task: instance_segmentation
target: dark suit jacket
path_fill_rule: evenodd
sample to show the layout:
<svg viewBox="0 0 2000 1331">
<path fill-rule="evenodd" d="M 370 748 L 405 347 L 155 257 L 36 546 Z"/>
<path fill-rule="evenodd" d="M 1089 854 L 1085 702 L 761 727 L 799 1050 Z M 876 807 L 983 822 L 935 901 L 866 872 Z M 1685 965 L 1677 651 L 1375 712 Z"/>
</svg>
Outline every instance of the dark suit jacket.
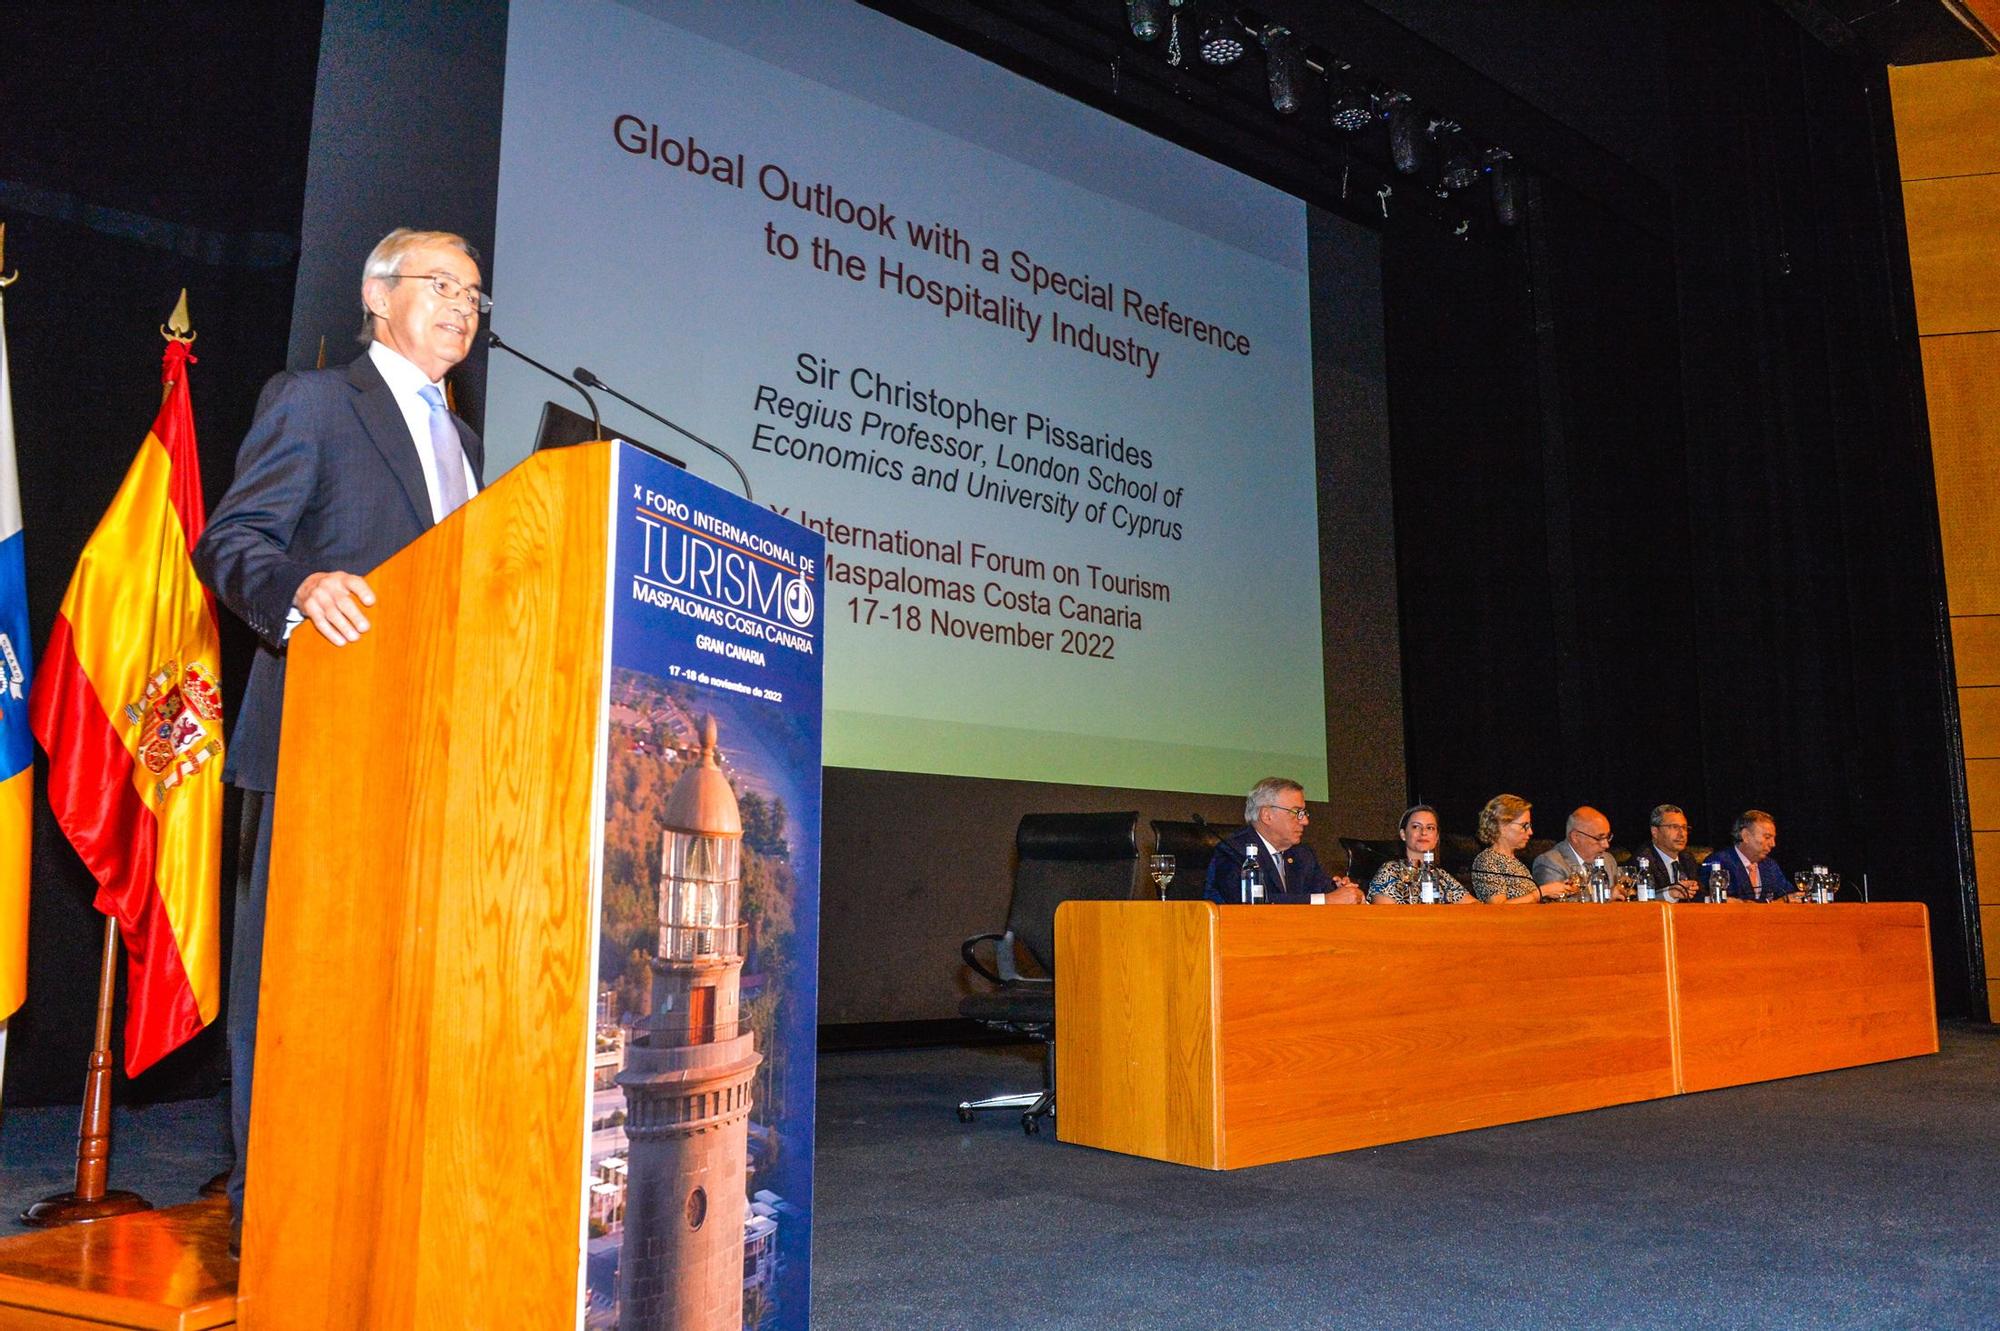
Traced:
<svg viewBox="0 0 2000 1331">
<path fill-rule="evenodd" d="M 1284 852 L 1284 890 L 1279 890 L 1280 880 L 1269 854 L 1255 830 L 1247 826 L 1219 843 L 1208 869 L 1205 896 L 1210 901 L 1227 904 L 1238 902 L 1241 867 L 1246 857 L 1254 854 L 1261 865 L 1267 904 L 1309 904 L 1312 894 L 1336 891 L 1337 886 L 1321 866 L 1313 850 L 1302 843 Z"/>
<path fill-rule="evenodd" d="M 1704 879 L 1709 868 L 1718 863 L 1724 866 L 1730 876 L 1730 896 L 1737 899 L 1755 901 L 1771 901 L 1790 894 L 1795 889 L 1775 859 L 1767 858 L 1759 863 L 1760 891 L 1753 893 L 1747 871 L 1733 845 L 1712 852 L 1702 864 Z"/>
<path fill-rule="evenodd" d="M 1685 879 L 1691 880 L 1699 884 L 1705 884 L 1705 875 L 1696 859 L 1684 850 L 1674 859 L 1669 859 L 1649 839 L 1646 845 L 1633 853 L 1630 870 L 1636 875 L 1642 860 L 1650 863 L 1656 892 Z"/>
<path fill-rule="evenodd" d="M 295 591 L 312 572 L 339 570 L 366 575 L 433 525 L 429 497 L 409 427 L 382 375 L 366 352 L 344 368 L 278 374 L 264 388 L 249 432 L 239 450 L 235 478 L 210 517 L 192 558 L 201 580 L 261 639 L 228 748 L 224 778 L 246 789 L 274 791 L 285 672 L 285 627 Z M 482 441 L 462 422 L 456 423 L 475 477 L 483 475 Z M 297 631 L 316 632 L 308 623 Z"/>
</svg>

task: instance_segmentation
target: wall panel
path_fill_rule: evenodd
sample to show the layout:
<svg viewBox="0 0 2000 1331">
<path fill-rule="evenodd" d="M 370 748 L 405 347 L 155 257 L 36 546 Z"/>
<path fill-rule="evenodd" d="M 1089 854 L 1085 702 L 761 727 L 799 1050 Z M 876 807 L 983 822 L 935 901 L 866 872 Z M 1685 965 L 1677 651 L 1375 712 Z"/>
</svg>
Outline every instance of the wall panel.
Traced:
<svg viewBox="0 0 2000 1331">
<path fill-rule="evenodd" d="M 2000 718 L 2000 490 L 2000 415 L 1992 406 L 2000 376 L 2000 267 L 1993 258 L 2000 241 L 2000 59 L 1982 59 L 1892 69 L 1890 80 L 1925 387 L 1956 677 L 1959 720 L 1981 937 L 2000 939 Z M 1988 966 L 1989 1016 L 2000 1002 L 2000 977 Z"/>
</svg>

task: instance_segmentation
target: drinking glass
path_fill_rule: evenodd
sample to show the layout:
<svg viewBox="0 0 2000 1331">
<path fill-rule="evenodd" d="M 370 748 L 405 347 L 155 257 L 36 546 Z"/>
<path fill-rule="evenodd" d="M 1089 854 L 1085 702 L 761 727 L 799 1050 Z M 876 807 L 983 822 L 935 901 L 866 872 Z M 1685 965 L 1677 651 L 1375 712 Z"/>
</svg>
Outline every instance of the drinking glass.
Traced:
<svg viewBox="0 0 2000 1331">
<path fill-rule="evenodd" d="M 1167 888 L 1174 875 L 1176 864 L 1175 856 L 1168 854 L 1156 854 L 1150 857 L 1149 866 L 1149 874 L 1155 886 L 1160 900 L 1165 901 Z"/>
</svg>

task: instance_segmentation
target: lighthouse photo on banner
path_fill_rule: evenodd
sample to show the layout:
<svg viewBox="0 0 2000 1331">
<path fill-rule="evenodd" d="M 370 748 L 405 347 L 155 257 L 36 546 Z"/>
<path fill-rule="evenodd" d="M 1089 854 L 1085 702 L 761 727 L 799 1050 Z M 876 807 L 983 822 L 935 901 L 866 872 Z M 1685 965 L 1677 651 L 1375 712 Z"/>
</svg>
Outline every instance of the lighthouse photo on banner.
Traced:
<svg viewBox="0 0 2000 1331">
<path fill-rule="evenodd" d="M 823 553 L 819 535 L 622 444 L 616 459 L 608 728 L 586 1195 L 587 1227 L 582 1326 L 681 1331 L 798 1331 L 808 1326 L 818 931 Z"/>
</svg>

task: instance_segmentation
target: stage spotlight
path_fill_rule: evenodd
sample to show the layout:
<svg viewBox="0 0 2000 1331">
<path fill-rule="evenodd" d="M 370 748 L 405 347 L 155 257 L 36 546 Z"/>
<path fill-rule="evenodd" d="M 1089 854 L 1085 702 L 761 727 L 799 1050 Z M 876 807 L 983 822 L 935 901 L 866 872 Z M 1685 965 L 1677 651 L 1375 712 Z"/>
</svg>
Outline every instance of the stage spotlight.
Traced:
<svg viewBox="0 0 2000 1331">
<path fill-rule="evenodd" d="M 1157 39 L 1167 23 L 1168 0 L 1126 0 L 1128 20 L 1133 36 L 1139 40 L 1149 42 Z"/>
<path fill-rule="evenodd" d="M 1516 225 L 1520 219 L 1522 183 L 1519 166 L 1505 149 L 1494 148 L 1488 154 L 1494 216 L 1499 225 L 1510 227 Z"/>
<path fill-rule="evenodd" d="M 1196 24 L 1197 40 L 1196 49 L 1202 60 L 1209 65 L 1223 67 L 1233 64 L 1245 54 L 1246 47 L 1241 30 L 1231 18 L 1203 13 Z"/>
<path fill-rule="evenodd" d="M 1334 127 L 1344 132 L 1354 133 L 1367 128 L 1374 122 L 1377 114 L 1374 98 L 1345 74 L 1336 69 L 1328 72 L 1329 106 L 1329 118 Z"/>
<path fill-rule="evenodd" d="M 1273 24 L 1261 28 L 1258 35 L 1266 59 L 1269 96 L 1274 110 L 1282 114 L 1295 114 L 1302 104 L 1305 67 L 1299 44 L 1289 28 Z"/>
<path fill-rule="evenodd" d="M 1439 180 L 1441 192 L 1446 193 L 1468 189 L 1477 183 L 1482 173 L 1481 166 L 1461 129 L 1452 121 L 1433 121 L 1430 135 L 1439 144 L 1441 153 Z"/>
<path fill-rule="evenodd" d="M 1384 99 L 1383 110 L 1388 121 L 1391 157 L 1395 170 L 1401 174 L 1412 175 L 1422 170 L 1427 158 L 1428 140 L 1425 133 L 1425 124 L 1406 94 L 1390 93 Z"/>
</svg>

